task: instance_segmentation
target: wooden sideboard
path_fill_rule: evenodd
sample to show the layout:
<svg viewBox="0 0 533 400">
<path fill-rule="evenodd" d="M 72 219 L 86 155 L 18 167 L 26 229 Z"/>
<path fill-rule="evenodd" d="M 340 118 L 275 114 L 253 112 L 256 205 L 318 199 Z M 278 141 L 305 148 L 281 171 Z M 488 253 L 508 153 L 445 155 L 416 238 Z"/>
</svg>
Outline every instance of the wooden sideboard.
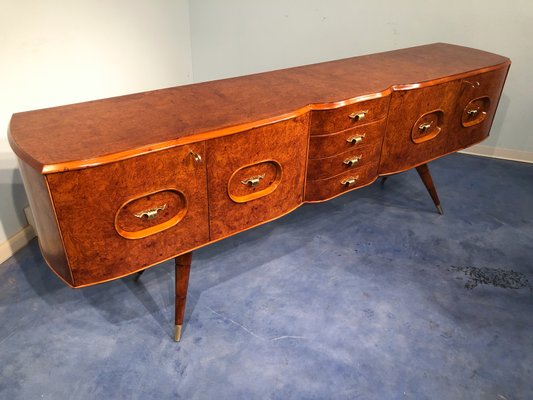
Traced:
<svg viewBox="0 0 533 400">
<path fill-rule="evenodd" d="M 72 105 L 14 114 L 10 124 L 9 141 L 19 160 L 20 168 L 34 218 L 42 254 L 53 271 L 69 286 L 81 287 L 123 277 L 176 257 L 176 340 L 181 334 L 192 250 L 280 217 L 307 202 L 323 201 L 372 183 L 379 177 L 416 168 L 438 209 L 442 209 L 426 163 L 479 142 L 488 136 L 510 64 L 509 58 L 469 48 L 440 43 L 210 82 L 195 84 Z"/>
</svg>

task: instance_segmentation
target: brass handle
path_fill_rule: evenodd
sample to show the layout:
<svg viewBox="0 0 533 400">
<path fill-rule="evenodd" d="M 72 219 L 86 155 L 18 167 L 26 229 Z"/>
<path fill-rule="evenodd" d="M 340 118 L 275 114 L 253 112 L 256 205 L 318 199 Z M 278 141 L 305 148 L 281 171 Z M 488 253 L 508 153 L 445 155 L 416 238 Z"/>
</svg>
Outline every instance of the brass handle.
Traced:
<svg viewBox="0 0 533 400">
<path fill-rule="evenodd" d="M 259 175 L 251 177 L 241 181 L 242 184 L 252 187 L 259 185 L 261 178 L 262 180 L 265 176 L 265 174 L 261 174 L 263 175 Z"/>
<path fill-rule="evenodd" d="M 424 131 L 422 132 L 426 132 L 431 127 L 432 123 L 433 122 L 428 122 L 430 123 L 424 123 L 419 126 L 419 130 Z"/>
<path fill-rule="evenodd" d="M 341 185 L 349 187 L 350 186 L 354 184 L 358 180 L 359 176 L 355 176 L 357 177 L 351 177 L 344 179 L 340 182 L 341 184 Z"/>
<path fill-rule="evenodd" d="M 479 109 L 469 109 L 471 110 L 467 110 L 466 112 L 469 117 L 473 117 L 476 116 L 479 111 Z"/>
<path fill-rule="evenodd" d="M 362 156 L 362 154 L 351 158 L 349 158 L 344 160 L 344 164 L 345 164 L 351 167 L 352 166 L 356 164 L 361 160 Z"/>
<path fill-rule="evenodd" d="M 347 139 L 347 142 L 353 144 L 357 144 L 363 141 L 365 134 L 360 134 L 362 135 L 356 135 L 352 136 Z"/>
<path fill-rule="evenodd" d="M 167 204 L 163 204 L 165 205 L 159 206 L 145 210 L 132 214 L 136 217 L 141 219 L 145 217 L 149 220 L 153 219 L 157 216 L 158 212 L 165 209 Z"/>
<path fill-rule="evenodd" d="M 368 112 L 368 110 L 364 110 L 366 111 L 360 111 L 351 113 L 349 116 L 349 118 L 355 121 L 359 121 L 363 120 Z"/>
<path fill-rule="evenodd" d="M 196 163 L 200 163 L 202 159 L 201 155 L 191 150 L 190 153 L 190 154 L 193 158 Z"/>
</svg>

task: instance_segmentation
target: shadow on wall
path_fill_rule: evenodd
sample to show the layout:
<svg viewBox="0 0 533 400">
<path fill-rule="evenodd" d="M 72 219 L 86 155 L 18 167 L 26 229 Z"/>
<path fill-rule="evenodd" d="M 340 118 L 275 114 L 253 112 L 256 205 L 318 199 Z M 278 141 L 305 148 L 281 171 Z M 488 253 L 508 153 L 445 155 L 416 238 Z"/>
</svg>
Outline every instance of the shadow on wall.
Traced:
<svg viewBox="0 0 533 400">
<path fill-rule="evenodd" d="M 0 222 L 1 226 L 0 233 L 0 244 L 6 241 L 17 233 L 28 224 L 24 212 L 24 208 L 27 207 L 28 203 L 20 172 L 17 166 L 16 159 L 13 154 L 4 153 L 0 155 Z"/>
<path fill-rule="evenodd" d="M 502 93 L 498 106 L 494 120 L 491 128 L 489 138 L 485 141 L 480 144 L 488 146 L 493 146 L 495 151 L 497 146 L 498 148 L 498 143 L 504 129 L 509 126 L 508 122 L 508 116 L 509 108 L 511 104 L 511 100 L 509 96 L 504 93 Z"/>
</svg>

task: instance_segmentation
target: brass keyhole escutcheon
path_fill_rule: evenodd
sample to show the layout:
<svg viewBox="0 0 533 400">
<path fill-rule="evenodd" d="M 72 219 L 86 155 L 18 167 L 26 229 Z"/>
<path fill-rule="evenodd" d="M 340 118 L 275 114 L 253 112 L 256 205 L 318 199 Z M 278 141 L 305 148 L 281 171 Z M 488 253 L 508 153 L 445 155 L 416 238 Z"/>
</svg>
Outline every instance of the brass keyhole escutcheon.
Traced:
<svg viewBox="0 0 533 400">
<path fill-rule="evenodd" d="M 202 158 L 200 154 L 196 153 L 195 152 L 191 150 L 189 154 L 193 157 L 193 159 L 197 164 L 201 162 L 202 160 Z"/>
</svg>

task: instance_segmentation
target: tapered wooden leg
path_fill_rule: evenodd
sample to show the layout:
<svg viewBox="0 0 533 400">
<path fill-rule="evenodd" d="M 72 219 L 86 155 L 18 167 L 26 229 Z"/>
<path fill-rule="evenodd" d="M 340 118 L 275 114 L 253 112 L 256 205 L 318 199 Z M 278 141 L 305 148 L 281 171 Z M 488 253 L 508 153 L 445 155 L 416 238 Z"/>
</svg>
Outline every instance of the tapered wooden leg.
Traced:
<svg viewBox="0 0 533 400">
<path fill-rule="evenodd" d="M 192 260 L 192 252 L 181 255 L 175 258 L 175 341 L 179 342 L 181 338 L 181 333 L 183 324 L 186 301 L 188 286 L 191 262 Z"/>
<path fill-rule="evenodd" d="M 432 199 L 439 213 L 443 215 L 443 210 L 440 203 L 429 169 L 427 164 L 423 164 L 415 168 L 417 171 L 424 184 Z"/>
<path fill-rule="evenodd" d="M 381 178 L 381 182 L 380 182 L 383 187 L 388 178 L 388 176 L 382 176 Z"/>
</svg>

